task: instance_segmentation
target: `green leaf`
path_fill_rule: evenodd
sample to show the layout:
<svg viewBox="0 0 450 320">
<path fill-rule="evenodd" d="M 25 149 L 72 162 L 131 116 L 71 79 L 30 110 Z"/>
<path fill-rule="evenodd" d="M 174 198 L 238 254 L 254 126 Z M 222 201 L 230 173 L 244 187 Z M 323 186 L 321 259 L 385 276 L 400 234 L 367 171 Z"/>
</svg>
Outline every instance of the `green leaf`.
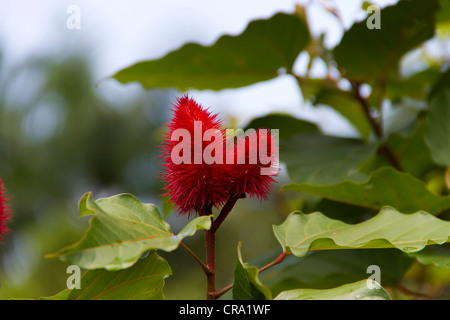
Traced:
<svg viewBox="0 0 450 320">
<path fill-rule="evenodd" d="M 197 44 L 189 43 L 159 59 L 141 62 L 135 64 L 116 73 L 113 77 L 122 83 L 134 81 L 140 82 L 145 88 L 162 88 L 173 87 L 186 92 L 189 88 L 218 90 L 226 88 L 236 88 L 271 79 L 277 77 L 280 67 L 290 71 L 298 55 L 308 45 L 310 38 L 309 31 L 303 19 L 299 15 L 279 13 L 269 19 L 252 21 L 242 34 L 235 36 L 225 35 L 219 38 L 216 43 L 208 47 Z"/>
<path fill-rule="evenodd" d="M 260 275 L 261 281 L 267 285 L 275 295 L 282 291 L 300 288 L 306 288 L 323 289 L 338 286 L 368 278 L 370 274 L 366 269 L 372 265 L 377 265 L 382 271 L 380 281 L 384 286 L 392 286 L 398 285 L 404 274 L 411 265 L 414 259 L 399 250 L 393 249 L 372 249 L 368 250 L 354 249 L 348 249 L 346 250 L 338 250 L 316 251 L 311 252 L 305 257 L 301 259 L 292 256 L 288 256 L 283 262 L 271 268 Z"/>
<path fill-rule="evenodd" d="M 163 290 L 165 278 L 173 273 L 166 260 L 161 257 L 152 251 L 147 258 L 142 259 L 130 268 L 118 271 L 92 270 L 85 272 L 82 277 L 80 283 L 80 289 L 67 289 L 56 295 L 51 297 L 41 298 L 47 300 L 145 300 L 160 300 L 164 299 Z"/>
<path fill-rule="evenodd" d="M 426 142 L 430 149 L 433 160 L 437 164 L 445 167 L 450 166 L 450 89 L 447 89 L 436 95 L 434 99 L 431 101 L 425 138 Z"/>
<path fill-rule="evenodd" d="M 421 264 L 428 265 L 434 265 L 438 267 L 450 268 L 450 247 L 447 245 L 440 246 L 434 246 L 428 247 L 419 252 L 409 254 L 418 260 Z"/>
<path fill-rule="evenodd" d="M 367 285 L 367 280 L 363 280 L 331 289 L 297 289 L 281 292 L 274 300 L 391 300 L 389 295 L 380 285 L 375 288 L 369 288 Z"/>
<path fill-rule="evenodd" d="M 360 134 L 362 138 L 367 139 L 372 131 L 372 128 L 367 117 L 358 101 L 354 97 L 352 93 L 335 88 L 333 89 L 325 89 L 319 92 L 316 96 L 314 102 L 315 106 L 321 104 L 330 106 L 348 120 L 350 124 L 356 128 Z"/>
<path fill-rule="evenodd" d="M 435 82 L 434 80 L 433 85 L 429 93 L 428 98 L 431 102 L 435 96 L 443 91 L 448 90 L 450 89 L 450 68 L 446 68 L 448 69 L 444 72 L 442 73 L 438 73 L 439 77 L 436 77 Z"/>
<path fill-rule="evenodd" d="M 386 87 L 386 97 L 393 101 L 397 101 L 406 97 L 419 100 L 426 100 L 432 91 L 433 84 L 443 75 L 438 68 L 431 67 L 424 70 L 405 77 L 399 75 L 391 77 Z"/>
<path fill-rule="evenodd" d="M 414 252 L 422 250 L 425 246 L 433 244 L 442 244 L 450 240 L 450 222 L 439 219 L 425 212 L 421 211 L 411 214 L 403 214 L 390 207 L 385 207 L 374 217 L 358 224 L 351 225 L 335 219 L 331 219 L 319 212 L 308 214 L 297 212 L 291 213 L 280 226 L 272 226 L 276 237 L 285 252 L 290 252 L 297 257 L 304 257 L 309 250 L 321 250 L 363 248 L 396 248 L 405 252 Z"/>
<path fill-rule="evenodd" d="M 44 297 L 40 297 L 36 300 L 67 300 L 72 290 L 70 289 L 66 289 L 52 296 Z"/>
<path fill-rule="evenodd" d="M 387 141 L 389 148 L 393 151 L 395 156 L 399 161 L 402 168 L 407 172 L 421 179 L 434 166 L 429 149 L 424 138 L 426 127 L 422 121 L 411 133 L 406 135 L 400 134 L 393 134 L 388 137 Z"/>
<path fill-rule="evenodd" d="M 408 213 L 423 210 L 435 215 L 450 209 L 450 196 L 441 196 L 429 191 L 424 183 L 410 174 L 400 172 L 392 168 L 386 167 L 374 172 L 369 179 L 361 183 L 349 181 L 328 185 L 314 185 L 306 183 L 297 183 L 284 186 L 281 190 L 299 191 L 308 193 L 328 199 L 372 209 L 379 209 L 386 205 L 394 207 L 403 212 Z"/>
<path fill-rule="evenodd" d="M 374 4 L 372 4 L 372 3 L 368 1 L 364 1 L 362 4 L 362 9 L 366 11 L 367 11 L 368 7 L 369 7 Z"/>
<path fill-rule="evenodd" d="M 366 20 L 355 23 L 350 29 L 345 32 L 341 41 L 334 50 L 334 57 L 339 67 L 344 71 L 345 77 L 357 82 L 371 82 L 375 80 L 386 79 L 392 74 L 397 73 L 398 64 L 403 55 L 423 42 L 429 39 L 434 35 L 435 13 L 439 7 L 437 0 L 412 0 L 408 1 L 400 1 L 395 5 L 386 7 L 380 11 L 381 29 L 368 29 Z"/>
<path fill-rule="evenodd" d="M 440 7 L 441 7 L 439 11 L 436 16 L 437 24 L 437 30 L 439 30 L 439 33 L 443 35 L 444 36 L 448 36 L 450 33 L 450 5 L 449 1 L 445 0 L 439 0 Z"/>
<path fill-rule="evenodd" d="M 176 249 L 183 238 L 192 235 L 199 229 L 209 229 L 211 225 L 211 220 L 209 216 L 202 216 L 193 220 L 180 231 L 178 235 L 174 235 L 169 226 L 161 217 L 156 207 L 151 204 L 142 204 L 131 194 L 123 194 L 101 199 L 95 201 L 90 193 L 86 193 L 80 201 L 80 216 L 95 214 L 90 221 L 90 225 L 84 236 L 78 242 L 47 257 L 58 257 L 63 260 L 87 269 L 104 268 L 108 270 L 115 270 L 127 268 L 134 264 L 145 251 L 152 249 L 160 249 L 168 252 Z"/>
<path fill-rule="evenodd" d="M 241 254 L 241 242 L 239 242 L 238 247 L 238 261 L 237 261 L 234 273 L 233 300 L 272 300 L 272 295 L 270 289 L 261 283 L 258 277 L 259 272 L 257 267 L 253 266 L 249 266 L 248 264 L 243 262 Z"/>
<path fill-rule="evenodd" d="M 301 182 L 313 184 L 331 184 L 347 180 L 358 181 L 364 181 L 368 176 L 358 171 L 359 165 L 374 155 L 377 148 L 377 143 L 364 143 L 355 139 L 340 138 L 323 135 L 319 133 L 312 132 L 294 136 L 284 141 L 280 141 L 280 149 L 282 152 L 280 160 L 286 163 L 291 182 Z"/>
<path fill-rule="evenodd" d="M 244 130 L 252 128 L 256 130 L 260 128 L 269 129 L 280 129 L 279 136 L 279 140 L 284 140 L 292 136 L 314 131 L 319 131 L 317 125 L 307 121 L 295 118 L 291 115 L 278 113 L 274 113 L 261 117 L 255 118 L 246 126 Z"/>
</svg>

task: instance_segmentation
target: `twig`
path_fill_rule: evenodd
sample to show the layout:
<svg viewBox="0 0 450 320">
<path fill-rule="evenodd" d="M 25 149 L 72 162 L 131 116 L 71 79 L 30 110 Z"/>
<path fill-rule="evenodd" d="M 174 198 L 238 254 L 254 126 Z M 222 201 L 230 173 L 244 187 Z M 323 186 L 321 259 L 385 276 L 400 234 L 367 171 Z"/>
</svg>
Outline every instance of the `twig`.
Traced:
<svg viewBox="0 0 450 320">
<path fill-rule="evenodd" d="M 360 104 L 367 118 L 373 129 L 378 140 L 383 140 L 383 131 L 380 123 L 378 122 L 371 116 L 369 103 L 367 101 L 360 93 L 360 84 L 352 82 L 352 86 L 354 93 L 355 98 Z M 388 145 L 384 144 L 379 148 L 379 152 L 384 155 L 387 159 L 396 169 L 400 171 L 404 171 L 398 160 L 393 152 Z"/>
<path fill-rule="evenodd" d="M 202 268 L 205 273 L 205 275 L 208 275 L 210 272 L 209 268 L 204 263 L 193 251 L 182 242 L 180 242 L 180 246 L 188 252 L 199 264 Z"/>
<path fill-rule="evenodd" d="M 262 272 L 282 262 L 290 253 L 287 253 L 283 251 L 283 253 L 279 255 L 276 259 L 264 266 L 257 270 L 260 272 Z M 231 289 L 233 288 L 233 284 L 230 284 L 225 287 L 215 292 L 214 295 L 215 299 L 217 299 L 227 292 Z"/>
<path fill-rule="evenodd" d="M 364 112 L 374 131 L 378 139 L 382 139 L 383 137 L 382 129 L 380 124 L 371 116 L 370 111 L 370 107 L 367 101 L 364 97 L 361 96 L 360 89 L 360 84 L 353 82 L 351 82 L 354 93 L 355 98 L 360 104 L 363 109 Z"/>
<path fill-rule="evenodd" d="M 218 216 L 214 221 L 210 229 L 215 231 L 214 232 L 219 228 L 222 223 L 231 211 L 236 203 L 238 199 L 243 198 L 246 196 L 240 194 L 236 196 L 231 196 L 222 208 Z"/>
<path fill-rule="evenodd" d="M 259 272 L 262 272 L 282 262 L 289 254 L 284 251 L 283 250 L 282 254 L 281 254 L 273 261 L 264 266 L 259 269 Z"/>
<path fill-rule="evenodd" d="M 207 278 L 207 297 L 206 295 L 207 300 L 214 300 L 213 294 L 216 290 L 215 285 L 215 231 L 212 227 L 208 230 L 205 230 L 204 235 L 205 233 L 206 262 L 207 261 L 206 267 L 208 271 L 205 273 Z M 206 215 L 211 216 L 210 219 L 213 219 L 212 214 L 212 208 L 211 206 L 200 211 L 200 215 Z"/>
<path fill-rule="evenodd" d="M 219 298 L 231 289 L 233 288 L 233 284 L 234 283 L 230 284 L 223 288 L 215 292 L 214 295 L 215 299 L 218 299 Z"/>
</svg>

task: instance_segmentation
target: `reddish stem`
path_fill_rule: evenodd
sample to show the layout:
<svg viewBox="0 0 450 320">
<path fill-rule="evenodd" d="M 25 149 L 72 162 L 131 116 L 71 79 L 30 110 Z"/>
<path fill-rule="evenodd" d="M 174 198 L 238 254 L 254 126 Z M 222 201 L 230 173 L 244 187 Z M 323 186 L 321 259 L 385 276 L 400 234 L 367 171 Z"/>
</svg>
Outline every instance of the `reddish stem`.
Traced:
<svg viewBox="0 0 450 320">
<path fill-rule="evenodd" d="M 205 235 L 206 253 L 207 267 L 209 271 L 206 275 L 207 279 L 207 300 L 215 300 L 213 294 L 216 290 L 215 283 L 215 230 L 206 230 Z"/>
<path fill-rule="evenodd" d="M 257 271 L 262 272 L 282 262 L 290 253 L 287 253 L 283 251 L 275 260 L 262 267 Z M 231 289 L 233 288 L 233 284 L 231 284 L 217 291 L 213 294 L 215 299 L 217 299 L 227 292 Z"/>
<path fill-rule="evenodd" d="M 205 230 L 205 236 L 206 258 L 207 262 L 205 272 L 207 279 L 207 300 L 215 300 L 219 297 L 216 295 L 217 291 L 215 284 L 215 234 L 218 229 L 222 223 L 231 211 L 234 206 L 239 198 L 243 198 L 243 196 L 239 194 L 239 195 L 230 197 L 226 203 L 222 208 L 218 216 L 212 223 L 210 230 Z M 200 213 L 202 215 L 212 215 L 212 207 L 203 209 Z"/>
<path fill-rule="evenodd" d="M 282 262 L 290 253 L 286 253 L 284 250 L 275 260 L 260 268 L 259 271 L 260 272 L 264 271 Z"/>
<path fill-rule="evenodd" d="M 211 230 L 217 231 L 217 230 L 228 215 L 231 211 L 236 203 L 238 199 L 246 197 L 239 194 L 240 195 L 230 197 L 223 207 L 222 208 L 218 216 L 212 225 Z"/>
</svg>

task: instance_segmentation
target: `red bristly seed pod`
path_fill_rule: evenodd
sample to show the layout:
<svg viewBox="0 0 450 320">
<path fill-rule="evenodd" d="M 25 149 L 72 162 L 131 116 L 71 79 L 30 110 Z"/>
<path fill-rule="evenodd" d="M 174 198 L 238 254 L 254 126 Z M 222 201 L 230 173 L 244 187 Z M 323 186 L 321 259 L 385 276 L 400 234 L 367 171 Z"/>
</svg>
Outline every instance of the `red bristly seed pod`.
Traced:
<svg viewBox="0 0 450 320">
<path fill-rule="evenodd" d="M 194 137 L 194 122 L 201 122 L 201 136 L 209 129 L 221 130 L 221 120 L 214 114 L 204 109 L 193 99 L 186 95 L 178 99 L 173 110 L 174 113 L 170 123 L 168 124 L 169 130 L 163 146 L 163 156 L 165 171 L 163 174 L 163 179 L 166 183 L 165 189 L 170 197 L 170 201 L 176 205 L 178 212 L 190 215 L 194 212 L 201 213 L 205 210 L 222 205 L 228 198 L 229 182 L 225 175 L 224 164 L 206 164 L 203 161 L 199 164 L 194 163 L 195 152 L 191 153 L 191 161 L 188 165 L 184 163 L 176 164 L 171 159 L 172 149 L 180 142 L 171 140 L 173 132 L 178 129 L 184 129 L 188 131 L 191 137 Z M 201 149 L 202 153 L 207 144 L 211 142 L 202 142 Z M 191 150 L 195 151 L 194 139 L 191 140 Z"/>
<path fill-rule="evenodd" d="M 274 159 L 278 159 L 278 147 L 274 142 L 274 137 L 269 130 L 264 129 L 256 131 L 245 137 L 238 137 L 235 146 L 235 164 L 230 167 L 229 175 L 233 182 L 231 187 L 230 192 L 234 194 L 241 194 L 250 197 L 256 197 L 262 200 L 267 200 L 267 197 L 271 190 L 272 186 L 276 181 L 273 178 L 279 170 L 278 162 L 274 163 Z M 259 153 L 262 147 L 265 147 L 266 154 L 272 160 L 263 162 Z M 272 174 L 264 174 L 262 171 L 264 168 Z M 239 164 L 239 158 L 244 159 L 244 163 Z M 239 146 L 240 141 L 245 147 L 243 148 Z M 252 153 L 254 157 L 253 162 L 250 156 Z M 250 146 L 254 144 L 253 148 Z"/>
<path fill-rule="evenodd" d="M 11 217 L 11 212 L 9 206 L 7 202 L 8 198 L 6 194 L 6 189 L 4 188 L 2 180 L 0 178 L 0 240 L 1 240 L 8 234 L 10 230 L 8 229 L 7 224 L 9 221 Z"/>
<path fill-rule="evenodd" d="M 262 132 L 254 133 L 247 137 L 237 138 L 237 142 L 245 140 L 245 147 L 234 146 L 233 162 L 229 164 L 227 156 L 227 142 L 225 130 L 221 128 L 221 121 L 218 116 L 204 109 L 193 99 L 186 95 L 177 99 L 173 109 L 173 117 L 167 126 L 169 130 L 164 141 L 162 155 L 164 170 L 162 178 L 166 183 L 164 189 L 172 202 L 177 208 L 179 214 L 191 214 L 195 212 L 199 214 L 207 214 L 213 206 L 219 208 L 229 199 L 238 198 L 248 196 L 266 200 L 274 181 L 273 176 L 278 172 L 278 149 L 274 143 L 274 137 L 269 130 Z M 210 147 L 211 141 L 218 143 L 213 155 L 215 161 L 207 161 L 203 158 L 205 149 Z M 217 133 L 214 138 L 204 140 L 204 136 L 208 136 L 208 132 Z M 267 159 L 261 159 L 259 150 L 263 147 Z M 256 148 L 250 146 L 249 140 L 256 142 Z M 180 138 L 184 135 L 189 137 L 187 142 Z M 264 169 L 270 169 L 271 174 L 264 173 Z M 182 160 L 174 161 L 174 154 Z M 183 143 L 183 147 L 178 147 Z"/>
</svg>

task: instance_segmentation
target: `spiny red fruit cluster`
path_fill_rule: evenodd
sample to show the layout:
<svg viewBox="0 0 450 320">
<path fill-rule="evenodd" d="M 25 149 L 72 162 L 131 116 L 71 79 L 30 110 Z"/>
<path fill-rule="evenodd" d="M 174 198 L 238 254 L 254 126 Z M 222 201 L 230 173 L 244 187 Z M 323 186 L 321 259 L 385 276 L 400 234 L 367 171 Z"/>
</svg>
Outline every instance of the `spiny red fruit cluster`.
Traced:
<svg viewBox="0 0 450 320">
<path fill-rule="evenodd" d="M 163 165 L 165 169 L 162 177 L 166 184 L 164 190 L 168 191 L 164 195 L 170 196 L 170 201 L 175 204 L 180 214 L 184 213 L 189 215 L 195 212 L 200 214 L 213 207 L 220 208 L 230 197 L 257 197 L 261 199 L 266 199 L 272 184 L 275 180 L 269 175 L 261 175 L 260 170 L 264 165 L 259 161 L 255 164 L 251 164 L 247 161 L 243 164 L 237 164 L 237 160 L 232 164 L 226 164 L 226 135 L 217 114 L 213 114 L 201 106 L 193 99 L 186 95 L 177 99 L 173 109 L 173 117 L 168 125 L 169 131 L 166 136 L 163 146 Z M 215 163 L 209 164 L 204 163 L 196 164 L 192 160 L 190 164 L 186 163 L 175 164 L 171 158 L 172 149 L 180 142 L 171 140 L 172 134 L 176 129 L 185 129 L 194 137 L 194 121 L 200 121 L 202 125 L 202 136 L 207 130 L 212 129 L 221 131 L 223 138 L 222 142 L 224 147 L 222 164 Z M 202 151 L 211 142 L 202 141 Z M 193 138 L 191 144 L 191 150 L 195 151 Z M 248 142 L 247 140 L 245 151 L 248 151 Z M 195 152 L 192 152 L 191 158 L 194 159 Z M 235 151 L 235 161 L 239 155 Z M 246 152 L 246 160 L 248 160 L 248 152 Z"/>
<path fill-rule="evenodd" d="M 6 225 L 10 219 L 10 213 L 9 206 L 7 203 L 8 197 L 7 199 L 5 187 L 4 189 L 2 180 L 0 178 L 0 239 L 1 241 L 8 232 L 9 234 L 9 230 Z"/>
</svg>

